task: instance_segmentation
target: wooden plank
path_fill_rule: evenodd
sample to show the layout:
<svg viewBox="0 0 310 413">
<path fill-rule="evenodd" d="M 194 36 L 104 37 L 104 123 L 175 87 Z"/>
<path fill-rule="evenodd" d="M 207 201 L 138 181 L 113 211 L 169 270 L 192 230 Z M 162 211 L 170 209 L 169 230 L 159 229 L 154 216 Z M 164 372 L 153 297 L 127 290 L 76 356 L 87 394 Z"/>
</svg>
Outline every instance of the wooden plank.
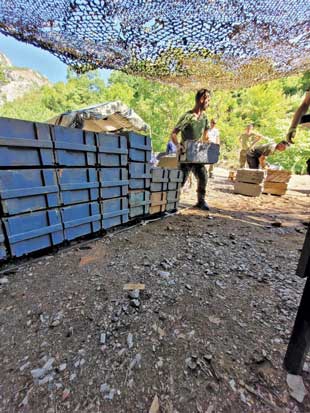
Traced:
<svg viewBox="0 0 310 413">
<path fill-rule="evenodd" d="M 261 184 L 247 183 L 235 181 L 234 188 L 234 192 L 239 194 L 249 196 L 256 197 L 261 195 L 262 191 L 262 186 Z"/>
<path fill-rule="evenodd" d="M 124 285 L 123 290 L 129 290 L 127 291 L 134 290 L 144 290 L 145 288 L 145 284 L 139 283 L 128 283 Z"/>
<path fill-rule="evenodd" d="M 268 181 L 267 183 L 265 180 L 263 191 L 265 193 L 267 193 L 275 195 L 284 195 L 286 192 L 288 184 L 283 182 L 272 182 Z"/>
<path fill-rule="evenodd" d="M 291 171 L 281 170 L 270 170 L 270 168 L 267 172 L 267 174 L 265 180 L 267 182 L 271 181 L 272 182 L 277 182 L 288 183 L 290 179 L 291 175 Z"/>
<path fill-rule="evenodd" d="M 265 174 L 264 170 L 249 169 L 243 168 L 245 169 L 238 169 L 237 172 L 236 176 L 236 180 L 240 182 L 251 183 L 259 184 L 263 182 L 265 175 Z"/>
<path fill-rule="evenodd" d="M 167 193 L 165 192 L 152 192 L 151 195 L 151 205 L 152 207 L 161 205 L 165 205 L 167 202 Z"/>
<path fill-rule="evenodd" d="M 165 212 L 166 210 L 166 204 L 162 204 L 164 205 L 152 206 L 149 208 L 149 214 L 156 214 L 161 212 Z"/>
</svg>

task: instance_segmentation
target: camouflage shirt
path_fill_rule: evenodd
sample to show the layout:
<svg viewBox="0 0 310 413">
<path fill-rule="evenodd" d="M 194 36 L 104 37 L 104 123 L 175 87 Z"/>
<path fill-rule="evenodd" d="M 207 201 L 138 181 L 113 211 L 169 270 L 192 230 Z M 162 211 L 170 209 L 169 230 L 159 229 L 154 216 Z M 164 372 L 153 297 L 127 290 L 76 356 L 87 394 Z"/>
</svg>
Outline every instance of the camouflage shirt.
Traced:
<svg viewBox="0 0 310 413">
<path fill-rule="evenodd" d="M 249 150 L 248 153 L 250 156 L 259 158 L 259 157 L 263 156 L 267 157 L 275 152 L 276 143 L 269 143 L 267 144 L 261 145 Z"/>
<path fill-rule="evenodd" d="M 203 112 L 199 118 L 191 111 L 188 111 L 180 118 L 175 128 L 181 131 L 181 137 L 183 142 L 187 140 L 198 140 L 202 138 L 204 133 L 209 127 L 209 123 L 207 117 Z"/>
</svg>

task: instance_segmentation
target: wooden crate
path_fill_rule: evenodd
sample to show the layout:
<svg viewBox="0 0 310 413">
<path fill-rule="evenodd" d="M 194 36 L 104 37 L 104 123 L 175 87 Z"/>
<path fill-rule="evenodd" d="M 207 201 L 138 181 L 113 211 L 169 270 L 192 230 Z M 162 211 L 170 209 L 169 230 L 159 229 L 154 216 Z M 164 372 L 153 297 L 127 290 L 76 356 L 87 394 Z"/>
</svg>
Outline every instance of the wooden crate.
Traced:
<svg viewBox="0 0 310 413">
<path fill-rule="evenodd" d="M 283 182 L 275 182 L 265 181 L 263 191 L 265 193 L 267 193 L 275 195 L 285 195 L 287 188 L 288 184 Z"/>
<path fill-rule="evenodd" d="M 166 155 L 162 157 L 161 157 L 159 161 L 158 166 L 164 168 L 175 168 L 175 170 L 178 166 L 178 160 L 176 155 Z"/>
<path fill-rule="evenodd" d="M 248 183 L 259 184 L 263 182 L 265 176 L 265 172 L 263 170 L 253 169 L 249 169 L 243 168 L 245 169 L 238 169 L 237 172 L 236 177 L 236 181 Z"/>
<path fill-rule="evenodd" d="M 239 194 L 253 197 L 257 197 L 261 195 L 262 191 L 262 184 L 258 184 L 241 182 L 235 181 L 234 188 L 234 192 Z"/>
<path fill-rule="evenodd" d="M 265 180 L 267 182 L 272 181 L 270 182 L 288 183 L 289 181 L 291 176 L 291 172 L 290 171 L 282 170 L 268 170 L 267 173 Z"/>
<path fill-rule="evenodd" d="M 152 193 L 151 194 L 151 199 L 150 197 L 151 202 L 150 206 L 149 211 L 150 214 L 154 214 L 156 213 L 163 212 L 166 210 L 167 198 L 167 193 L 165 192 L 154 192 Z"/>
</svg>

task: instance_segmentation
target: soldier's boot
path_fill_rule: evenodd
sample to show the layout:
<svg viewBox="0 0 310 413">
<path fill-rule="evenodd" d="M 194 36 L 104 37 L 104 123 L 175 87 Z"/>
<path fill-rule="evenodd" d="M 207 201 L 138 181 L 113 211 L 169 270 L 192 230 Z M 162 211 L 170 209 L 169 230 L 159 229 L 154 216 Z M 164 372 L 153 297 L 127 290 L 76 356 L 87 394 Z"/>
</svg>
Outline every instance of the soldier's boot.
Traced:
<svg viewBox="0 0 310 413">
<path fill-rule="evenodd" d="M 201 194 L 198 194 L 198 201 L 196 205 L 195 206 L 195 207 L 205 211 L 209 211 L 210 209 L 206 201 L 205 200 L 205 196 Z"/>
</svg>

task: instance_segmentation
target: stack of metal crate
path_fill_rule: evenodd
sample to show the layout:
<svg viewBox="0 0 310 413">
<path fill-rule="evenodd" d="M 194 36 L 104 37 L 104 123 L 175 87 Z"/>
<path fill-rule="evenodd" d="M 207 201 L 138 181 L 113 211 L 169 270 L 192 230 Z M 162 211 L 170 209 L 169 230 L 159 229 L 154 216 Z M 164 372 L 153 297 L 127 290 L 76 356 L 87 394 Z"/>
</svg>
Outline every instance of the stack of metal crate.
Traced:
<svg viewBox="0 0 310 413">
<path fill-rule="evenodd" d="M 59 193 L 52 139 L 48 125 L 12 119 L 0 118 L 0 128 L 1 132 L 0 145 L 0 187 L 1 211 L 4 233 L 7 239 L 8 255 L 13 256 L 18 256 L 59 244 L 63 242 L 64 236 L 61 218 Z M 2 259 L 5 249 L 1 248 Z M 1 240 L 4 234 L 0 234 Z"/>
<path fill-rule="evenodd" d="M 158 167 L 151 170 L 151 198 L 150 196 L 151 203 L 150 210 L 150 214 L 154 214 L 161 213 L 166 211 L 167 195 L 168 184 L 169 174 L 169 170 L 165 168 Z"/>
<path fill-rule="evenodd" d="M 158 167 L 152 169 L 151 187 L 151 201 L 150 214 L 164 213 L 165 211 L 170 212 L 177 210 L 179 202 L 183 177 L 183 172 L 178 169 L 174 169 L 162 168 Z"/>
<path fill-rule="evenodd" d="M 60 206 L 61 217 L 64 229 L 64 238 L 68 241 L 93 233 L 100 231 L 101 227 L 101 216 L 98 202 L 99 192 L 99 186 L 96 167 L 97 159 L 96 136 L 93 132 L 88 132 L 78 129 L 71 129 L 60 126 L 51 127 L 52 138 L 55 146 L 55 154 L 56 170 L 60 193 Z"/>
<path fill-rule="evenodd" d="M 128 175 L 128 155 L 127 140 L 126 136 L 111 134 L 102 134 L 97 134 L 99 176 L 100 192 L 100 204 L 102 216 L 102 228 L 106 230 L 112 227 L 126 223 L 129 219 L 128 198 L 128 188 L 129 184 Z"/>
<path fill-rule="evenodd" d="M 131 132 L 127 134 L 128 142 L 128 146 L 129 154 L 128 152 L 129 161 L 128 165 L 129 175 L 129 213 L 130 219 L 140 216 L 147 215 L 149 212 L 150 198 L 150 191 L 151 169 L 150 161 L 151 157 L 152 146 L 150 137 L 136 134 L 136 133 Z"/>
<path fill-rule="evenodd" d="M 151 187 L 151 138 L 131 132 L 123 135 L 97 133 L 77 129 L 5 118 L 0 119 L 0 261 L 9 257 L 18 257 L 50 247 L 123 224 L 132 219 L 167 210 L 171 211 L 177 208 L 181 182 L 180 171 L 157 168 L 153 169 Z"/>
<path fill-rule="evenodd" d="M 170 212 L 174 211 L 178 209 L 181 190 L 183 178 L 183 173 L 181 170 L 177 169 L 169 169 L 168 182 L 167 194 L 167 198 L 166 211 Z"/>
</svg>

